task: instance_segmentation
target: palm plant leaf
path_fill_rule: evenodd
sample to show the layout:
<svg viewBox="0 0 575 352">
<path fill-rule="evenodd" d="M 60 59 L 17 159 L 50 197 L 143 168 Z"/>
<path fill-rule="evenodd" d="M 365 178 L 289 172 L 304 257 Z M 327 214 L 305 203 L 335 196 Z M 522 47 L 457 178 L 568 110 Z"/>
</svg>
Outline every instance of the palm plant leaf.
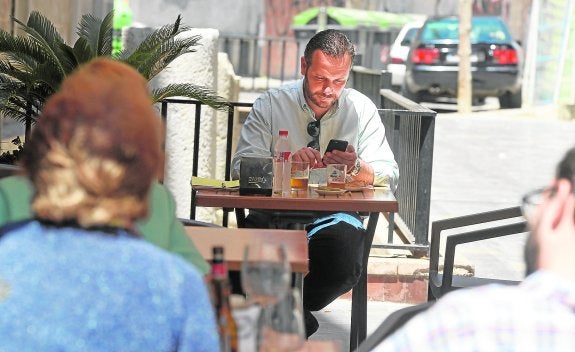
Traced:
<svg viewBox="0 0 575 352">
<path fill-rule="evenodd" d="M 55 28 L 51 22 L 35 11 L 30 14 L 28 25 L 23 23 L 16 19 L 14 20 L 21 25 L 23 30 L 29 35 L 29 39 L 39 46 L 39 50 L 43 51 L 45 55 L 45 59 L 53 64 L 57 70 L 61 73 L 62 78 L 67 74 L 72 71 L 73 68 L 69 66 L 64 66 L 69 63 L 60 60 L 60 46 L 56 43 L 64 43 L 58 33 L 54 34 Z"/>
<path fill-rule="evenodd" d="M 107 56 L 111 55 L 112 49 L 112 35 L 113 15 L 113 11 L 107 14 L 103 20 L 90 14 L 83 15 L 77 29 L 77 33 L 80 38 L 85 38 L 91 50 L 92 57 L 99 56 Z"/>
<path fill-rule="evenodd" d="M 2 84 L 1 86 L 11 88 L 11 94 L 4 95 L 0 98 L 4 102 L 0 105 L 0 109 L 6 117 L 12 118 L 21 122 L 25 122 L 30 111 L 30 117 L 34 120 L 44 102 L 36 98 L 33 99 L 30 95 L 27 99 L 23 99 L 21 91 L 26 90 L 26 88 L 16 84 L 10 85 L 6 85 Z"/>
<path fill-rule="evenodd" d="M 189 49 L 190 45 L 197 45 L 200 36 L 194 36 L 189 38 L 175 39 L 168 39 L 151 50 L 145 51 L 136 50 L 126 62 L 135 67 L 146 79 L 150 80 L 169 65 L 173 60 L 185 53 L 191 52 L 193 51 Z"/>
<path fill-rule="evenodd" d="M 179 34 L 189 30 L 190 28 L 189 26 L 181 25 L 181 16 L 178 16 L 174 24 L 165 25 L 154 31 L 148 36 L 144 40 L 138 47 L 136 51 L 148 52 L 153 50 L 167 40 L 173 38 Z"/>
<path fill-rule="evenodd" d="M 213 91 L 205 87 L 195 85 L 186 83 L 179 83 L 174 84 L 170 84 L 161 88 L 153 89 L 151 93 L 153 102 L 155 103 L 163 99 L 174 97 L 185 97 L 197 100 L 215 109 L 221 110 L 225 110 L 229 107 L 229 103 L 223 98 L 214 93 Z"/>
<path fill-rule="evenodd" d="M 0 114 L 24 122 L 31 118 L 34 122 L 46 101 L 59 87 L 64 78 L 79 65 L 98 56 L 112 56 L 112 39 L 113 11 L 102 20 L 90 15 L 83 15 L 77 29 L 79 37 L 72 48 L 64 42 L 53 24 L 40 13 L 33 11 L 26 24 L 15 19 L 27 34 L 26 36 L 13 36 L 0 29 Z M 154 31 L 131 53 L 121 53 L 120 60 L 136 68 L 146 79 L 150 80 L 169 65 L 174 59 L 186 53 L 195 51 L 193 47 L 199 45 L 200 36 L 183 37 L 179 35 L 191 29 L 181 24 L 181 19 L 179 15 L 174 24 L 164 26 Z M 216 109 L 226 109 L 229 105 L 226 100 L 207 88 L 190 84 L 171 84 L 152 91 L 154 102 L 171 97 L 185 97 L 197 100 Z"/>
<path fill-rule="evenodd" d="M 189 30 L 190 28 L 180 24 L 181 18 L 179 15 L 174 24 L 164 26 L 153 32 L 130 54 L 123 53 L 121 60 L 136 68 L 146 79 L 150 80 L 165 68 L 176 58 L 183 54 L 194 51 L 191 47 L 196 46 L 201 38 L 200 36 L 194 36 L 186 38 L 176 38 L 179 34 Z"/>
<path fill-rule="evenodd" d="M 87 39 L 85 37 L 81 37 L 75 42 L 74 46 L 73 51 L 78 64 L 81 64 L 87 62 L 93 58 L 92 50 Z"/>
<path fill-rule="evenodd" d="M 44 49 L 44 48 L 35 41 L 27 37 L 15 36 L 15 37 L 0 29 L 0 52 L 4 55 L 12 55 L 16 57 L 24 57 L 37 62 L 43 62 L 49 60 L 50 56 Z"/>
<path fill-rule="evenodd" d="M 34 29 L 40 36 L 42 38 L 51 43 L 64 42 L 62 38 L 58 32 L 56 28 L 51 21 L 42 15 L 37 11 L 32 11 L 30 14 L 26 25 L 24 25 L 24 31 L 28 28 Z"/>
<path fill-rule="evenodd" d="M 65 63 L 64 65 L 67 67 L 68 73 L 72 72 L 78 65 L 79 63 L 77 57 L 76 59 L 74 48 L 73 48 L 66 44 L 62 42 L 63 43 L 57 43 L 57 44 L 59 48 L 59 57 L 60 61 Z"/>
<path fill-rule="evenodd" d="M 3 104 L 0 104 L 0 112 L 5 116 L 17 120 L 21 122 L 25 122 L 29 110 L 31 113 L 32 117 L 34 117 L 38 110 L 38 99 L 32 99 L 32 95 L 29 92 L 29 88 L 17 81 L 6 81 L 4 77 L 0 77 L 0 100 Z"/>
<path fill-rule="evenodd" d="M 4 74 L 14 80 L 22 83 L 31 89 L 36 85 L 41 84 L 50 87 L 50 91 L 54 91 L 57 90 L 62 80 L 59 73 L 48 61 L 41 63 L 24 55 L 18 56 L 15 54 L 5 54 L 4 56 L 5 60 L 0 60 L 0 74 Z"/>
</svg>

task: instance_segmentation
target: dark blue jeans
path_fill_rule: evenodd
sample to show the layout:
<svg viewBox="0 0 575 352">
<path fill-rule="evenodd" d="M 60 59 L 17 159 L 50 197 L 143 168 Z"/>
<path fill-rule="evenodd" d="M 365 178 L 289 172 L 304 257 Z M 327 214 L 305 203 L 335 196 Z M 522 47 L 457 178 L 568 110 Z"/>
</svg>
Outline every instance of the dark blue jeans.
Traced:
<svg viewBox="0 0 575 352">
<path fill-rule="evenodd" d="M 303 303 L 304 309 L 311 311 L 321 310 L 338 297 L 353 288 L 358 281 L 361 274 L 365 236 L 365 231 L 362 226 L 362 220 L 357 214 L 349 213 L 326 214 L 320 214 L 320 219 L 310 219 L 309 223 L 305 228 L 308 233 L 309 273 L 304 277 L 303 296 Z M 290 223 L 290 217 L 275 218 L 272 213 L 251 210 L 246 219 L 245 226 L 251 228 L 298 228 L 297 224 Z"/>
</svg>

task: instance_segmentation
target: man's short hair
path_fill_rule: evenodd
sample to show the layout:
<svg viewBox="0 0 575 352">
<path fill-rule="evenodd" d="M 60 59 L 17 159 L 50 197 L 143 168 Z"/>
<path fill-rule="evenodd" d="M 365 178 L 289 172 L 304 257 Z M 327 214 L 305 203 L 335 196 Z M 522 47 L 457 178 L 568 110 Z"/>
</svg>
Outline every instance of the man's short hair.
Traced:
<svg viewBox="0 0 575 352">
<path fill-rule="evenodd" d="M 355 56 L 355 51 L 353 43 L 348 38 L 348 37 L 341 32 L 333 29 L 329 29 L 316 33 L 310 40 L 306 46 L 304 53 L 304 57 L 307 64 L 311 66 L 313 52 L 318 49 L 328 56 L 338 58 L 346 55 L 350 55 L 352 63 Z"/>
<path fill-rule="evenodd" d="M 572 148 L 566 153 L 564 157 L 560 162 L 557 167 L 556 176 L 557 179 L 566 179 L 570 180 L 573 186 L 575 186 L 575 148 Z"/>
</svg>

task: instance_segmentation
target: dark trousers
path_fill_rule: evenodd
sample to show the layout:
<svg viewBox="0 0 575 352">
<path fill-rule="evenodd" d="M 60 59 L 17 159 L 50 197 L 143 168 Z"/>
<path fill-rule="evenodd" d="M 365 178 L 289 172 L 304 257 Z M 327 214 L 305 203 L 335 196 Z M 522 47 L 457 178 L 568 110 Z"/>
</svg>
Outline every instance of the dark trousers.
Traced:
<svg viewBox="0 0 575 352">
<path fill-rule="evenodd" d="M 361 274 L 365 233 L 363 228 L 359 229 L 345 222 L 340 222 L 334 225 L 327 226 L 316 232 L 309 239 L 308 243 L 309 265 L 309 273 L 304 277 L 303 296 L 303 305 L 305 310 L 314 311 L 322 309 L 338 297 L 353 288 L 358 281 Z M 251 228 L 294 228 L 289 216 L 278 218 L 270 213 L 251 210 L 246 219 L 245 226 Z M 306 226 L 306 231 L 311 231 L 313 227 L 321 225 L 321 221 Z M 360 217 L 356 214 L 349 214 L 357 219 L 361 221 Z M 311 223 L 316 219 L 310 219 Z"/>
</svg>

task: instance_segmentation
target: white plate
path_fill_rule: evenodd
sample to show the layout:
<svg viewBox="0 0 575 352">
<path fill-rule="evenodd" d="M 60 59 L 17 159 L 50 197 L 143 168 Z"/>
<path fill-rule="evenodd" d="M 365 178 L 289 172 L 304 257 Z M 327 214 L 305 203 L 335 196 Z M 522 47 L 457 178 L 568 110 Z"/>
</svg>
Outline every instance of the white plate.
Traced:
<svg viewBox="0 0 575 352">
<path fill-rule="evenodd" d="M 352 192 L 359 192 L 365 190 L 363 189 L 368 189 L 371 187 L 367 186 L 362 186 L 348 187 L 346 186 L 345 190 Z"/>
<path fill-rule="evenodd" d="M 343 189 L 333 190 L 315 189 L 313 190 L 320 195 L 338 195 L 344 193 L 348 191 Z"/>
</svg>

